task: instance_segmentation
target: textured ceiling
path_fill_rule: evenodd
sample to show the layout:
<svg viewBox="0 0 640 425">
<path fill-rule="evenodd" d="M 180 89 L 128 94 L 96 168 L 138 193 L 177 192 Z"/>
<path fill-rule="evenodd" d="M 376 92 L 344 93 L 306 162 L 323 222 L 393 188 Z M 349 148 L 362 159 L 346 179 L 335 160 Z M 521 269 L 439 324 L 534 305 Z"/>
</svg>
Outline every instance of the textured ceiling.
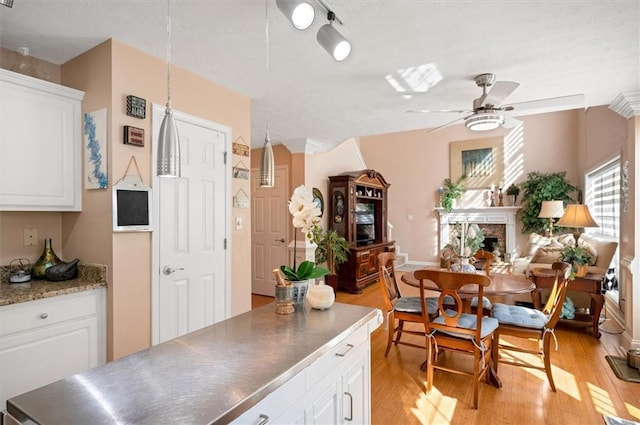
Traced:
<svg viewBox="0 0 640 425">
<path fill-rule="evenodd" d="M 252 147 L 263 145 L 266 110 L 270 110 L 269 127 L 273 143 L 327 149 L 350 137 L 434 127 L 455 119 L 457 113 L 407 114 L 408 109 L 470 109 L 481 91 L 472 80 L 477 73 L 494 72 L 498 80 L 517 81 L 521 85 L 505 102 L 512 103 L 583 93 L 585 97 L 584 107 L 609 104 L 619 93 L 640 90 L 640 1 L 544 1 L 484 0 L 466 1 L 372 0 L 328 1 L 346 24 L 337 28 L 354 44 L 351 56 L 341 64 L 336 62 L 316 43 L 316 32 L 326 21 L 319 7 L 312 27 L 305 31 L 296 31 L 270 0 L 268 6 L 270 50 L 269 95 L 267 100 L 265 20 L 264 1 L 222 0 L 171 0 L 172 31 L 171 62 L 252 99 Z M 166 2 L 162 0 L 15 0 L 13 8 L 0 7 L 0 45 L 10 50 L 27 45 L 34 56 L 60 65 L 111 37 L 160 58 L 166 58 Z M 405 99 L 388 84 L 385 76 L 426 64 L 437 67 L 444 79 L 424 93 Z"/>
</svg>

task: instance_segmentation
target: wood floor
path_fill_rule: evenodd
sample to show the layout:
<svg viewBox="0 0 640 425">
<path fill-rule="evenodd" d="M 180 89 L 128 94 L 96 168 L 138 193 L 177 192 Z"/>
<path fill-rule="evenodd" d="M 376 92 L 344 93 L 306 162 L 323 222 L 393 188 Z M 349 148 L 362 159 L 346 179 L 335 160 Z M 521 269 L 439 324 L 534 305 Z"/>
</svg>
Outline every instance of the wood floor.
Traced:
<svg viewBox="0 0 640 425">
<path fill-rule="evenodd" d="M 425 395 L 425 375 L 419 368 L 425 357 L 424 350 L 407 347 L 392 346 L 388 357 L 384 357 L 387 336 L 383 325 L 372 334 L 372 424 L 396 424 L 517 424 L 576 425 L 605 424 L 601 415 L 606 414 L 640 422 L 640 384 L 619 380 L 608 365 L 604 355 L 621 356 L 619 328 L 614 321 L 605 318 L 600 325 L 602 336 L 600 340 L 593 338 L 586 329 L 556 328 L 559 351 L 552 351 L 551 359 L 557 392 L 552 392 L 543 372 L 501 364 L 498 371 L 504 387 L 498 389 L 483 382 L 480 387 L 478 411 L 472 408 L 472 387 L 469 377 L 436 371 L 434 378 L 434 388 L 429 395 Z M 381 308 L 380 289 L 377 283 L 367 286 L 363 294 L 355 295 L 339 292 L 335 302 L 340 302 Z M 274 301 L 270 297 L 253 296 L 253 308 Z M 506 339 L 507 343 L 517 341 Z"/>
</svg>

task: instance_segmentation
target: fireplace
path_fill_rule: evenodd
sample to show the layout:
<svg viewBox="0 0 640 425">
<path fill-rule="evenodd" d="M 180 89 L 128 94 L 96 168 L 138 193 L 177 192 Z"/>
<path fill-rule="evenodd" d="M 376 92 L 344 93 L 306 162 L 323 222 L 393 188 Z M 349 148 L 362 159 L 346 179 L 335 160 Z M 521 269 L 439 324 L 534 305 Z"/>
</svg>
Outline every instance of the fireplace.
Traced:
<svg viewBox="0 0 640 425">
<path fill-rule="evenodd" d="M 499 244 L 501 253 L 512 252 L 516 249 L 516 215 L 520 207 L 487 207 L 483 208 L 468 208 L 454 209 L 451 213 L 447 213 L 443 208 L 436 208 L 439 220 L 439 246 L 442 247 L 449 242 L 449 225 L 463 222 L 472 223 L 476 223 L 482 229 L 485 236 L 485 250 L 492 251 L 491 239 L 487 243 L 487 238 L 492 238 Z"/>
</svg>

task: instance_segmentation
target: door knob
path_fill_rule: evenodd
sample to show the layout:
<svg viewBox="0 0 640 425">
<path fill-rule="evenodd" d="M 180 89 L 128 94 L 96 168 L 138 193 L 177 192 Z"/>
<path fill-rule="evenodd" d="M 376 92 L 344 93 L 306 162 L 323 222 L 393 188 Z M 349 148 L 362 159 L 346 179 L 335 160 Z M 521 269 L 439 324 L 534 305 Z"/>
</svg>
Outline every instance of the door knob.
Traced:
<svg viewBox="0 0 640 425">
<path fill-rule="evenodd" d="M 177 268 L 173 268 L 172 266 L 165 266 L 162 271 L 165 275 L 169 275 L 177 271 L 178 270 L 183 270 L 185 269 L 181 267 Z"/>
<path fill-rule="evenodd" d="M 276 242 L 279 242 L 284 243 L 285 241 L 285 239 L 283 238 L 279 239 L 276 239 Z"/>
</svg>

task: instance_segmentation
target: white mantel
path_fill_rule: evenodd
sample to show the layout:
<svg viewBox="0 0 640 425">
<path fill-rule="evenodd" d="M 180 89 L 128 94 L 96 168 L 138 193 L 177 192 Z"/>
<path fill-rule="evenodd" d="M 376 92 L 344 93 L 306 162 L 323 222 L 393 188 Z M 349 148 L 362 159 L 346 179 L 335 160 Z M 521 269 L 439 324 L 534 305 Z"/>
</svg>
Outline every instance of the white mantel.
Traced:
<svg viewBox="0 0 640 425">
<path fill-rule="evenodd" d="M 521 207 L 506 206 L 504 207 L 489 207 L 467 208 L 460 208 L 454 209 L 449 213 L 439 206 L 435 208 L 438 215 L 439 223 L 439 246 L 442 247 L 449 242 L 449 225 L 463 222 L 481 224 L 504 224 L 506 227 L 506 252 L 514 252 L 516 249 L 516 214 Z"/>
</svg>

